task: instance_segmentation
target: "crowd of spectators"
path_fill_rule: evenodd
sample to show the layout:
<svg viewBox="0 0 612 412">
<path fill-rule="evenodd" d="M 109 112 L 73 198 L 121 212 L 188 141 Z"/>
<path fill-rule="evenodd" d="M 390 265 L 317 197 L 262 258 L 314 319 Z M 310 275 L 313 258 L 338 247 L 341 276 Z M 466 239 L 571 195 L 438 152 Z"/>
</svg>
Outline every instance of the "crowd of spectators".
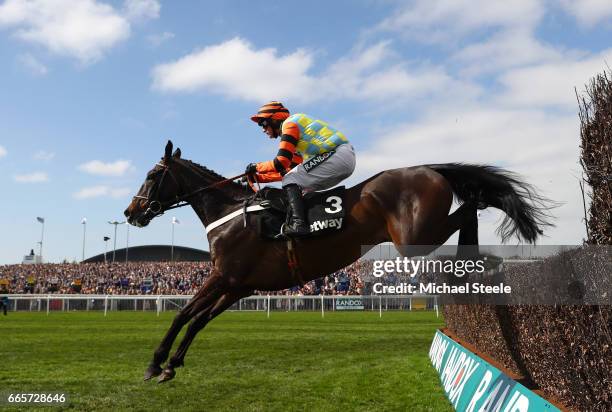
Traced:
<svg viewBox="0 0 612 412">
<path fill-rule="evenodd" d="M 181 294 L 190 295 L 196 293 L 199 288 L 211 271 L 211 264 L 207 262 L 131 262 L 110 264 L 100 263 L 92 263 L 78 264 L 74 263 L 58 264 L 29 264 L 0 266 L 0 290 L 8 290 L 8 293 L 23 293 L 44 294 L 50 293 L 67 294 L 73 293 L 86 294 L 111 294 L 116 295 L 157 294 Z"/>
<path fill-rule="evenodd" d="M 128 263 L 89 263 L 37 264 L 5 265 L 0 267 L 0 293 L 21 294 L 87 294 L 132 295 L 144 294 L 159 295 L 194 295 L 211 272 L 212 266 L 210 262 L 130 262 Z M 364 279 L 371 274 L 371 266 L 368 261 L 357 261 L 341 270 L 307 283 L 304 287 L 296 287 L 281 291 L 257 291 L 256 294 L 293 295 L 359 295 L 365 293 Z"/>
</svg>

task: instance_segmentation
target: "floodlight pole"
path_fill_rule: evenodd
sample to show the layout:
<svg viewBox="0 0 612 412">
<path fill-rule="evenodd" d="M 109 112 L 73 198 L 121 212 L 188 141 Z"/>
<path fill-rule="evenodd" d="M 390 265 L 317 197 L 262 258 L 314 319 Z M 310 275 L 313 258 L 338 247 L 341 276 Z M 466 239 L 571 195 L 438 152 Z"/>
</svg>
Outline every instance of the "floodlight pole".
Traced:
<svg viewBox="0 0 612 412">
<path fill-rule="evenodd" d="M 174 259 L 174 232 L 175 222 L 173 219 L 172 224 L 172 232 L 171 249 L 171 261 L 175 260 Z"/>
<path fill-rule="evenodd" d="M 128 261 L 129 241 L 129 234 L 130 224 L 127 222 L 125 222 L 127 228 L 126 241 L 126 245 L 125 260 L 126 264 Z"/>
<path fill-rule="evenodd" d="M 42 218 L 42 221 L 39 220 L 42 226 L 41 231 L 41 237 L 39 254 L 41 264 L 43 261 L 43 249 L 44 231 L 44 218 Z"/>
<path fill-rule="evenodd" d="M 174 235 L 175 225 L 179 223 L 180 223 L 176 217 L 173 217 L 171 221 L 172 229 L 172 234 L 171 239 L 172 237 L 171 246 L 171 261 L 174 261 Z"/>
<path fill-rule="evenodd" d="M 114 220 L 116 221 L 108 221 L 109 224 L 114 225 L 114 229 L 113 248 L 113 254 L 112 263 L 116 262 L 115 261 L 116 247 L 117 229 L 117 225 L 126 223 L 124 222 L 126 221 L 121 221 L 121 222 Z"/>
<path fill-rule="evenodd" d="M 82 262 L 84 261 L 85 251 L 86 233 L 86 228 L 87 220 L 84 216 L 81 221 L 81 223 L 83 226 L 83 233 L 82 252 Z"/>
</svg>

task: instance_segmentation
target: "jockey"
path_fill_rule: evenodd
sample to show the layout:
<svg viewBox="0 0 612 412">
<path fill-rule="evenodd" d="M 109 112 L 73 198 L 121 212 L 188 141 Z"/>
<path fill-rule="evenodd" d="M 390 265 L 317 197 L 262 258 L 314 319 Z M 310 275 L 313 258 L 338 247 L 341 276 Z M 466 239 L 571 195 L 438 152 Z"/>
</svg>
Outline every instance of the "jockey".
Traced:
<svg viewBox="0 0 612 412">
<path fill-rule="evenodd" d="M 278 153 L 273 160 L 248 165 L 245 172 L 250 176 L 254 176 L 258 182 L 282 181 L 282 186 L 288 199 L 290 208 L 290 217 L 288 225 L 283 225 L 281 231 L 282 235 L 297 237 L 310 233 L 302 198 L 302 192 L 321 190 L 333 187 L 353 173 L 355 166 L 355 156 L 353 148 L 344 135 L 324 122 L 302 113 L 291 115 L 281 102 L 272 101 L 262 106 L 251 119 L 259 125 L 270 138 L 280 137 Z"/>
</svg>

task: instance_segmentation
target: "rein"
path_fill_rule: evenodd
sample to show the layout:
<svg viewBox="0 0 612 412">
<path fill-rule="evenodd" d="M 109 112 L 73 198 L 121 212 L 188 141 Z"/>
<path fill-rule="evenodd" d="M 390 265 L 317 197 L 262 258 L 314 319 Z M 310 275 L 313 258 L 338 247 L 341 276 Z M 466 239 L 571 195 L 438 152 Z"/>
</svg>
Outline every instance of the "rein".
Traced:
<svg viewBox="0 0 612 412">
<path fill-rule="evenodd" d="M 194 195 L 209 189 L 220 187 L 226 184 L 243 177 L 246 176 L 246 172 L 242 174 L 238 175 L 222 180 L 201 188 L 199 188 L 192 192 L 188 194 L 181 196 L 177 196 L 176 200 L 170 208 L 169 206 L 166 210 L 172 209 L 185 206 L 189 204 L 184 200 Z M 176 180 L 173 176 L 169 170 L 168 171 L 176 182 Z M 181 204 L 180 202 L 186 202 Z M 178 203 L 179 204 L 174 204 L 174 203 Z"/>
<path fill-rule="evenodd" d="M 163 168 L 163 173 L 159 183 L 152 188 L 146 196 L 133 196 L 134 199 L 143 199 L 150 203 L 149 204 L 145 214 L 152 214 L 153 217 L 161 215 L 166 211 L 186 206 L 190 204 L 185 200 L 191 197 L 206 190 L 222 186 L 235 180 L 248 175 L 245 173 L 235 176 L 216 182 L 204 187 L 199 188 L 187 194 L 180 196 L 176 196 L 176 198 L 170 201 L 163 202 L 163 203 L 156 200 L 150 200 L 153 195 L 157 192 L 162 185 L 164 179 L 167 174 L 173 179 L 180 189 L 180 184 L 170 169 L 168 165 L 161 163 L 157 163 L 157 165 Z"/>
</svg>

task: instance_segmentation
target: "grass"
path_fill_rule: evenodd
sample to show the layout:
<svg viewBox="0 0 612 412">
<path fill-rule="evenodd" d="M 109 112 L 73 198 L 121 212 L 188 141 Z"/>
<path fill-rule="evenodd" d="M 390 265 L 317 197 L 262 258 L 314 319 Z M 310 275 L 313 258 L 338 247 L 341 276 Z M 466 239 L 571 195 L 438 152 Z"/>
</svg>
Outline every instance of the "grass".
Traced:
<svg viewBox="0 0 612 412">
<path fill-rule="evenodd" d="M 141 380 L 153 352 L 169 325 L 173 314 L 165 313 L 158 318 L 154 313 L 134 312 L 110 312 L 106 318 L 99 312 L 50 313 L 18 313 L 0 316 L 0 392 L 66 392 L 70 402 L 62 408 L 74 410 L 103 410 L 294 411 L 368 411 L 372 410 L 451 411 L 450 406 L 439 384 L 439 379 L 428 358 L 428 351 L 435 329 L 443 325 L 432 312 L 388 312 L 380 319 L 377 312 L 328 313 L 323 320 L 319 313 L 272 313 L 269 320 L 264 313 L 224 313 L 198 335 L 175 379 L 162 385 Z M 37 406 L 36 410 L 57 410 L 61 408 Z M 4 404 L 6 410 L 19 410 Z"/>
</svg>

